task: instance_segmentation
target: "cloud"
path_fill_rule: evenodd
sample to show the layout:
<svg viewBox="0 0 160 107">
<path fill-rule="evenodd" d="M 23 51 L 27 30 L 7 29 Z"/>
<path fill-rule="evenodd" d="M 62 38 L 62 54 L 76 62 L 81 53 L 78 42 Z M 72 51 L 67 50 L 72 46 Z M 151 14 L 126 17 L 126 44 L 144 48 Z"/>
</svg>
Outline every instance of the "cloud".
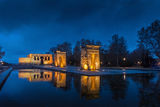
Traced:
<svg viewBox="0 0 160 107">
<path fill-rule="evenodd" d="M 56 21 L 60 23 L 68 23 L 83 19 L 87 16 L 94 15 L 103 12 L 103 16 L 101 16 L 101 18 L 105 18 L 107 19 L 103 21 L 109 20 L 113 17 L 119 18 L 122 20 L 138 17 L 138 16 L 143 15 L 143 14 L 146 8 L 147 9 L 151 2 L 151 0 L 146 0 L 144 3 L 144 0 L 94 0 L 6 0 L 0 3 L 0 14 L 1 12 L 0 21 L 1 29 L 4 30 L 9 30 L 9 31 L 14 29 L 19 28 L 24 25 L 37 24 L 37 25 L 42 24 L 50 23 L 50 21 Z M 107 15 L 106 17 L 104 16 Z"/>
<path fill-rule="evenodd" d="M 18 60 L 18 55 L 25 55 L 30 52 L 43 52 L 54 45 L 55 45 L 64 41 L 68 41 L 74 43 L 78 40 L 82 38 L 95 39 L 101 40 L 105 44 L 107 44 L 113 34 L 117 33 L 126 38 L 128 42 L 129 48 L 132 49 L 136 47 L 136 34 L 137 30 L 146 25 L 150 23 L 154 20 L 160 17 L 159 11 L 160 9 L 159 5 L 160 1 L 158 0 L 0 0 L 0 34 L 0 38 L 6 42 L 1 42 L 1 43 L 8 53 L 7 59 L 11 55 L 16 55 Z"/>
</svg>

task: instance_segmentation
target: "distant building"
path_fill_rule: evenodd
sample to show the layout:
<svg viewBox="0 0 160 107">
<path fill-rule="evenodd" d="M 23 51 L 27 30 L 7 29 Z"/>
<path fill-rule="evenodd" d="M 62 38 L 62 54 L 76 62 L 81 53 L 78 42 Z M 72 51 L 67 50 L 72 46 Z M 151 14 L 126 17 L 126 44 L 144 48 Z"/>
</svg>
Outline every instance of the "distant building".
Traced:
<svg viewBox="0 0 160 107">
<path fill-rule="evenodd" d="M 91 70 L 95 70 L 100 69 L 100 59 L 99 50 L 100 46 L 94 45 L 86 45 L 86 47 L 81 47 L 81 68 L 85 70 L 89 70 L 87 69 Z"/>
<path fill-rule="evenodd" d="M 52 54 L 30 54 L 25 58 L 19 58 L 19 63 L 22 64 L 53 64 L 53 61 Z"/>
<path fill-rule="evenodd" d="M 56 67 L 62 67 L 62 68 L 66 66 L 66 52 L 56 51 L 54 54 L 54 63 Z"/>
</svg>

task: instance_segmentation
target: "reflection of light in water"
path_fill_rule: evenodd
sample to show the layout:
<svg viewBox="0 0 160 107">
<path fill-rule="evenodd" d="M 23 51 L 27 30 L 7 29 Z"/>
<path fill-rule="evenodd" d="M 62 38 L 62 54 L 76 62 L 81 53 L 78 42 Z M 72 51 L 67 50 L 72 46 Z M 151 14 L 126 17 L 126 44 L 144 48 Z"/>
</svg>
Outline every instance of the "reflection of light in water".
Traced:
<svg viewBox="0 0 160 107">
<path fill-rule="evenodd" d="M 124 69 L 123 67 L 122 71 L 126 71 L 125 67 Z"/>
<path fill-rule="evenodd" d="M 127 73 L 123 72 L 123 77 L 125 81 L 126 79 L 126 74 Z"/>
<path fill-rule="evenodd" d="M 52 72 L 43 70 L 43 72 L 42 72 L 39 70 L 35 70 L 34 72 L 28 71 L 22 70 L 24 71 L 19 71 L 18 75 L 20 79 L 21 78 L 27 78 L 30 82 L 43 81 L 51 81 L 52 79 Z"/>
<path fill-rule="evenodd" d="M 55 84 L 57 88 L 64 87 L 66 87 L 66 73 L 56 72 L 55 71 L 54 80 Z"/>
<path fill-rule="evenodd" d="M 88 68 L 87 64 L 84 64 L 84 70 L 88 70 Z"/>
<path fill-rule="evenodd" d="M 100 76 L 81 76 L 81 92 L 82 96 L 84 96 L 88 99 L 92 99 L 99 98 L 100 84 Z"/>
</svg>

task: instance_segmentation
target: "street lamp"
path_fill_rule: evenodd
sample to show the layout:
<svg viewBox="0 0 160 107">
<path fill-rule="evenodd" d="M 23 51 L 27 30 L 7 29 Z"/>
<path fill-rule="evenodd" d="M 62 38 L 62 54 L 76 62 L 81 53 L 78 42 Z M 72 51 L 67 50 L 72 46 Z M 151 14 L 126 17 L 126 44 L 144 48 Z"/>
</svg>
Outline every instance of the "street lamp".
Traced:
<svg viewBox="0 0 160 107">
<path fill-rule="evenodd" d="M 2 65 L 5 63 L 1 60 L 0 63 Z"/>
<path fill-rule="evenodd" d="M 124 56 L 123 60 L 124 68 L 125 66 L 126 58 Z"/>
<path fill-rule="evenodd" d="M 126 58 L 124 56 L 123 61 L 126 61 Z"/>
</svg>

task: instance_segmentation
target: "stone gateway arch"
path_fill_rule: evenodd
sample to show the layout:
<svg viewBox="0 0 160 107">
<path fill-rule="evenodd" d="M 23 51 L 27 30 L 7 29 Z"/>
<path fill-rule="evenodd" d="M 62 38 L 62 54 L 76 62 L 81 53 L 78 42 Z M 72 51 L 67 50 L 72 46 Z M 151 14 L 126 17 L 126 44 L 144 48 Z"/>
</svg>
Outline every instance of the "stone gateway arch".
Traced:
<svg viewBox="0 0 160 107">
<path fill-rule="evenodd" d="M 100 46 L 96 45 L 86 45 L 85 47 L 81 47 L 81 68 L 85 70 L 96 70 L 100 69 L 100 59 L 99 50 Z"/>
<path fill-rule="evenodd" d="M 56 67 L 61 67 L 62 68 L 66 66 L 66 52 L 56 51 L 54 54 L 54 63 Z"/>
</svg>

